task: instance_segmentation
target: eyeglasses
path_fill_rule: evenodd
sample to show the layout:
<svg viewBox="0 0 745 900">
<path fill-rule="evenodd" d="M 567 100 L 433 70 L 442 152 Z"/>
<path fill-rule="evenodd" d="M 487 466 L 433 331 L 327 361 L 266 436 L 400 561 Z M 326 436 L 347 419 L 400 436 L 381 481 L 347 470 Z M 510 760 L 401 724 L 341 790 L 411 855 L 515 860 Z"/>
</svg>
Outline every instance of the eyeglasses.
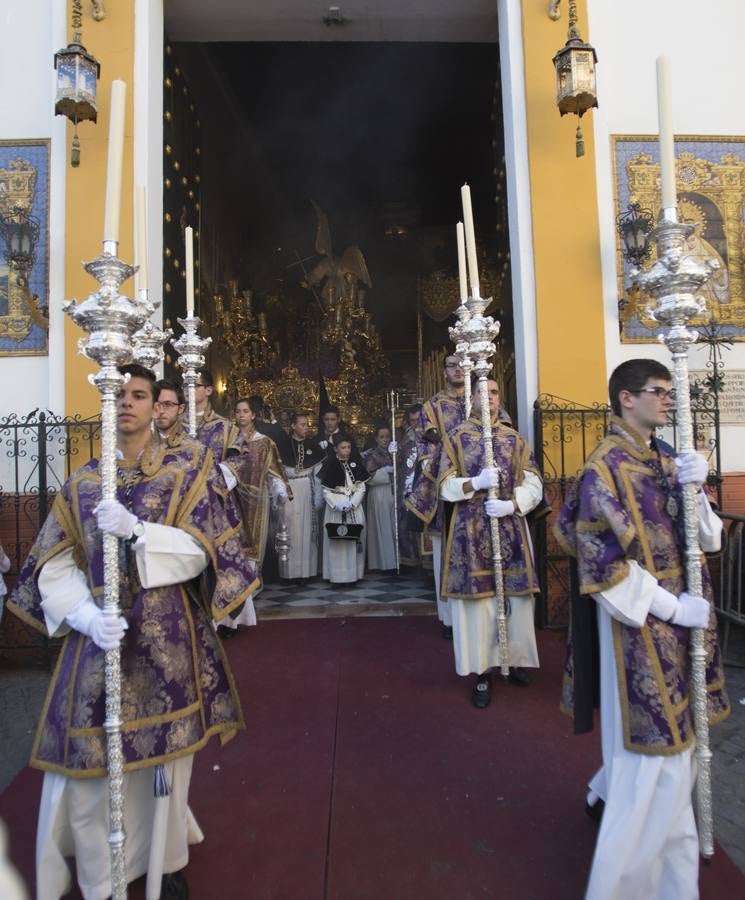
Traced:
<svg viewBox="0 0 745 900">
<path fill-rule="evenodd" d="M 159 408 L 168 410 L 175 407 L 179 407 L 181 404 L 176 402 L 170 401 L 159 401 L 154 404 L 154 408 Z"/>
<path fill-rule="evenodd" d="M 197 382 L 196 384 L 195 382 L 195 387 L 201 387 L 203 388 L 207 386 L 203 383 L 201 383 Z"/>
<path fill-rule="evenodd" d="M 444 367 L 447 369 L 462 368 L 462 364 L 458 362 L 452 362 L 450 363 L 446 363 Z"/>
<path fill-rule="evenodd" d="M 653 387 L 646 387 L 638 389 L 629 389 L 629 393 L 644 393 L 653 394 L 660 400 L 675 399 L 675 393 L 674 389 L 669 390 L 659 386 Z"/>
</svg>

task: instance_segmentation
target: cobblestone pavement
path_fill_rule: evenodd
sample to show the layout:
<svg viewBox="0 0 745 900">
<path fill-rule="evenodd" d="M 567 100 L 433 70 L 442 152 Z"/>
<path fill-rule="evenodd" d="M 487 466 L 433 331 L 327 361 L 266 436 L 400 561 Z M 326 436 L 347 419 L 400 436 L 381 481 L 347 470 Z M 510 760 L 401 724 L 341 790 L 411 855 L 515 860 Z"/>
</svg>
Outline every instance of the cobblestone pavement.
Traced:
<svg viewBox="0 0 745 900">
<path fill-rule="evenodd" d="M 713 752 L 713 779 L 716 838 L 741 871 L 745 872 L 745 668 L 727 666 L 727 680 L 733 715 L 711 731 L 711 744 Z M 42 668 L 6 669 L 0 668 L 0 792 L 4 789 L 27 762 L 50 673 Z"/>
</svg>

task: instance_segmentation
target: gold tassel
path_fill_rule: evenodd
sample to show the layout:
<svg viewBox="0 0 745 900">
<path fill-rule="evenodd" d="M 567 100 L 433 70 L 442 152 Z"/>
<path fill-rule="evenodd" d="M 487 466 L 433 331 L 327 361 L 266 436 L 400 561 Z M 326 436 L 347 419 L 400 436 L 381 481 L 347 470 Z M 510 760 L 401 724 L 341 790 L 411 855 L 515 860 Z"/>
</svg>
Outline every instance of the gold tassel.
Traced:
<svg viewBox="0 0 745 900">
<path fill-rule="evenodd" d="M 581 124 L 581 120 L 578 120 L 578 124 L 576 134 L 576 157 L 578 158 L 584 156 L 585 152 L 585 147 L 583 134 Z"/>
<path fill-rule="evenodd" d="M 75 124 L 74 136 L 72 141 L 71 156 L 70 161 L 71 167 L 76 168 L 80 166 L 80 144 L 77 131 L 77 121 Z"/>
</svg>

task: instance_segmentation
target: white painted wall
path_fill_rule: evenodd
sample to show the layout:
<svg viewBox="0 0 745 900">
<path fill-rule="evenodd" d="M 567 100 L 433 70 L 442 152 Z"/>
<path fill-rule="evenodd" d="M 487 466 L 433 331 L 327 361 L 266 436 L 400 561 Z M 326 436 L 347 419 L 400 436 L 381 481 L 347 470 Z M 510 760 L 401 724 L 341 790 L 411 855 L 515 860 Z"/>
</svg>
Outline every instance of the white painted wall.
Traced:
<svg viewBox="0 0 745 900">
<path fill-rule="evenodd" d="M 640 356 L 656 358 L 668 365 L 671 357 L 663 344 L 621 344 L 618 334 L 615 219 L 611 149 L 611 134 L 654 134 L 658 133 L 655 61 L 660 54 L 671 57 L 673 124 L 675 134 L 698 135 L 745 135 L 745 108 L 739 97 L 745 80 L 745 55 L 742 44 L 745 33 L 745 4 L 740 0 L 720 0 L 704 8 L 694 0 L 627 0 L 621 5 L 603 0 L 589 0 L 589 38 L 598 53 L 599 109 L 591 113 L 595 135 L 607 362 L 609 372 L 624 360 Z M 745 436 L 745 426 L 729 426 L 722 429 L 723 472 L 745 470 L 741 449 Z M 726 355 L 726 367 L 745 370 L 745 343 L 739 343 Z M 692 348 L 691 367 L 704 370 L 706 355 L 701 348 Z"/>
<path fill-rule="evenodd" d="M 0 29 L 5 36 L 0 61 L 0 140 L 51 138 L 50 183 L 50 314 L 52 318 L 49 357 L 0 357 L 0 383 L 5 387 L 0 393 L 0 418 L 12 413 L 25 414 L 37 407 L 49 408 L 61 414 L 63 402 L 64 344 L 61 325 L 64 282 L 65 127 L 62 118 L 54 120 L 55 73 L 53 67 L 53 53 L 65 44 L 66 4 L 49 0 L 24 0 L 23 3 L 3 4 Z"/>
</svg>

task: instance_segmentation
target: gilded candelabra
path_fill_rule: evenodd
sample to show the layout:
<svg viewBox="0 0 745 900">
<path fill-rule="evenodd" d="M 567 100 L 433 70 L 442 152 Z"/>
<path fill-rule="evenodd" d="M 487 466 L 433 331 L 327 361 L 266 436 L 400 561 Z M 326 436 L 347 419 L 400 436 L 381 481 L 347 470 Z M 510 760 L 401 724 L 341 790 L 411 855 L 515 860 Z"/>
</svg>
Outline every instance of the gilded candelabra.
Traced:
<svg viewBox="0 0 745 900">
<path fill-rule="evenodd" d="M 83 266 L 99 283 L 100 287 L 83 302 L 67 301 L 62 308 L 88 336 L 80 338 L 78 346 L 81 353 L 99 364 L 99 371 L 88 377 L 100 392 L 102 415 L 100 469 L 102 499 L 116 500 L 116 400 L 124 380 L 117 368 L 132 359 L 132 337 L 154 311 L 146 297 L 137 303 L 119 293 L 120 285 L 134 274 L 135 268 L 117 258 L 118 241 L 104 241 L 102 255 Z M 120 651 L 119 647 L 105 651 L 105 711 L 104 730 L 106 734 L 108 768 L 112 896 L 118 899 L 126 896 L 126 884 L 123 779 L 123 754 L 121 732 L 121 682 Z M 103 615 L 115 618 L 120 617 L 118 539 L 113 534 L 103 534 L 104 595 Z"/>
</svg>

